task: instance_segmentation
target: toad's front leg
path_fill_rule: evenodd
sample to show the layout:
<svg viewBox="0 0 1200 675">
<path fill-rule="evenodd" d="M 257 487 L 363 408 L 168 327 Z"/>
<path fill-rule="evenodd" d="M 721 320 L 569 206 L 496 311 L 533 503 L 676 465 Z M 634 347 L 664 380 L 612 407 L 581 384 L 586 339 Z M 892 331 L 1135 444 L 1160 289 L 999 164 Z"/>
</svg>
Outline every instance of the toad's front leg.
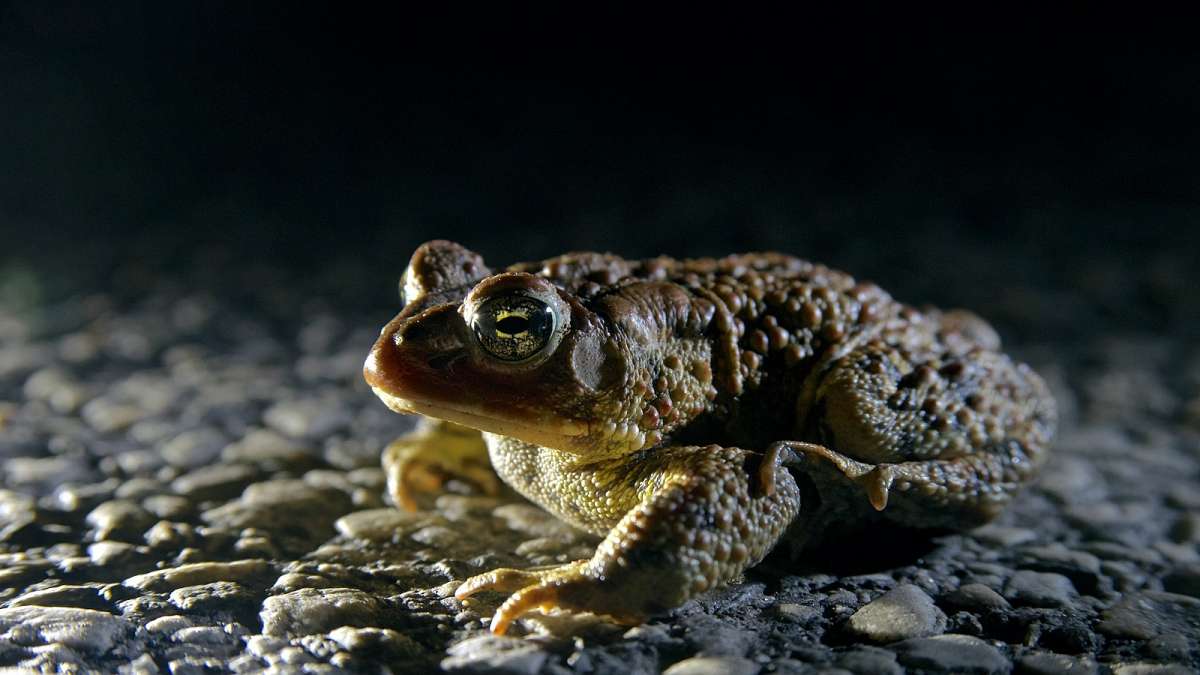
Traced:
<svg viewBox="0 0 1200 675">
<path fill-rule="evenodd" d="M 788 471 L 757 471 L 764 456 L 739 449 L 712 446 L 667 448 L 660 451 L 655 459 L 637 458 L 638 465 L 610 469 L 626 483 L 612 486 L 615 495 L 630 490 L 641 497 L 612 528 L 591 559 L 548 570 L 532 571 L 498 570 L 466 580 L 455 595 L 461 599 L 486 589 L 516 592 L 494 613 L 491 630 L 502 635 L 514 620 L 530 610 L 557 608 L 592 612 L 635 623 L 654 613 L 670 609 L 701 593 L 737 578 L 745 569 L 761 560 L 774 546 L 800 509 L 800 493 Z M 761 485 L 761 476 L 773 476 L 774 485 Z"/>
<path fill-rule="evenodd" d="M 500 484 L 488 461 L 486 448 L 478 431 L 438 419 L 421 418 L 415 430 L 393 441 L 384 450 L 382 460 L 390 496 L 398 507 L 410 511 L 417 510 L 416 494 L 437 491 L 444 482 L 452 478 L 464 479 L 474 484 L 487 494 L 493 495 L 499 492 Z"/>
</svg>

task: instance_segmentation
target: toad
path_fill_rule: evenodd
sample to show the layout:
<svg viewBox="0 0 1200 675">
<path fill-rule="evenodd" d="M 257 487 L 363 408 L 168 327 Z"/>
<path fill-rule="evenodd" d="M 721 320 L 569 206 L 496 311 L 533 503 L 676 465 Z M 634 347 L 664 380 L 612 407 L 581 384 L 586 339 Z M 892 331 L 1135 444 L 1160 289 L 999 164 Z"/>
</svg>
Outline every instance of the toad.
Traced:
<svg viewBox="0 0 1200 675">
<path fill-rule="evenodd" d="M 510 594 L 491 619 L 491 631 L 502 635 L 518 617 L 537 608 L 587 611 L 634 623 L 736 579 L 781 543 L 799 552 L 829 531 L 878 525 L 937 530 L 974 528 L 994 517 L 1043 464 L 1056 424 L 1055 403 L 1039 375 L 1000 352 L 999 338 L 987 323 L 967 311 L 914 310 L 876 286 L 818 264 L 772 252 L 715 258 L 626 260 L 612 254 L 576 253 L 493 271 L 480 256 L 453 242 L 433 241 L 418 247 L 400 281 L 404 309 L 383 328 L 364 365 L 365 380 L 390 409 L 427 417 L 417 431 L 390 444 L 383 456 L 391 498 L 402 508 L 415 509 L 417 493 L 437 490 L 447 478 L 462 478 L 494 493 L 500 480 L 562 520 L 603 538 L 591 558 L 534 570 L 498 569 L 467 579 L 454 593 L 461 600 L 486 589 Z"/>
</svg>

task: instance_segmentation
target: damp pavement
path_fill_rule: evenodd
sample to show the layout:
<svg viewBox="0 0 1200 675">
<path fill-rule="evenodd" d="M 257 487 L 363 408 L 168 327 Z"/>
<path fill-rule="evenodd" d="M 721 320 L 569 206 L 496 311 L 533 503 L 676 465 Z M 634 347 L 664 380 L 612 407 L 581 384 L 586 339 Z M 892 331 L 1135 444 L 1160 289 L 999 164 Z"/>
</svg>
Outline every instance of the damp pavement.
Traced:
<svg viewBox="0 0 1200 675">
<path fill-rule="evenodd" d="M 773 556 L 738 583 L 630 629 L 586 615 L 530 614 L 500 638 L 485 630 L 500 594 L 459 601 L 452 596 L 458 581 L 495 567 L 552 564 L 589 556 L 595 542 L 510 493 L 490 498 L 454 482 L 415 513 L 400 512 L 387 503 L 379 451 L 413 422 L 386 410 L 360 380 L 361 361 L 392 307 L 346 303 L 337 281 L 306 279 L 268 268 L 230 272 L 223 285 L 128 272 L 118 292 L 76 287 L 23 300 L 40 283 L 37 272 L 5 273 L 0 312 L 0 667 L 48 671 L 143 673 L 281 672 L 728 673 L 1055 673 L 1174 674 L 1200 669 L 1200 344 L 1182 338 L 1196 301 L 1167 274 L 1135 287 L 1095 282 L 1098 270 L 1082 265 L 1078 290 L 1043 293 L 1033 281 L 980 312 L 998 322 L 1012 352 L 1033 364 L 1053 387 L 1062 411 L 1061 431 L 1042 477 L 997 521 L 974 531 L 922 540 L 878 538 L 844 542 L 794 564 Z M 1135 320 L 1104 330 L 1112 304 L 1145 302 L 1146 292 L 1157 293 L 1153 311 L 1159 322 L 1141 331 Z"/>
</svg>

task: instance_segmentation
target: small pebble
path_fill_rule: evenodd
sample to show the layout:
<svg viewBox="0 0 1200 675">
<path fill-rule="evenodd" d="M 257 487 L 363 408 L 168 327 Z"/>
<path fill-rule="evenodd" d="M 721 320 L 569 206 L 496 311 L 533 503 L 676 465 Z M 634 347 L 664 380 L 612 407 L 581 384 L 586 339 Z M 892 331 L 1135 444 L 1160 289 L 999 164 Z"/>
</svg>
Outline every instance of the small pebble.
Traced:
<svg viewBox="0 0 1200 675">
<path fill-rule="evenodd" d="M 947 595 L 945 599 L 947 603 L 953 606 L 979 611 L 1008 609 L 1010 605 L 1008 601 L 989 587 L 979 583 L 967 583 Z"/>
<path fill-rule="evenodd" d="M 164 460 L 171 465 L 183 469 L 192 469 L 210 464 L 218 455 L 223 447 L 228 443 L 227 436 L 210 427 L 205 427 L 200 429 L 186 431 L 176 436 L 163 445 L 159 451 Z"/>
<path fill-rule="evenodd" d="M 354 512 L 341 517 L 336 523 L 337 531 L 344 536 L 372 541 L 391 541 L 401 533 L 429 520 L 427 515 L 410 513 L 394 508 L 382 508 Z"/>
<path fill-rule="evenodd" d="M 193 620 L 185 616 L 179 615 L 167 615 L 151 620 L 145 624 L 145 629 L 150 632 L 159 632 L 169 634 L 173 634 L 177 631 L 194 625 Z"/>
<path fill-rule="evenodd" d="M 874 643 L 888 643 L 913 638 L 935 635 L 945 630 L 947 618 L 944 613 L 934 605 L 932 599 L 919 588 L 910 584 L 903 584 L 886 593 L 857 610 L 848 620 L 846 628 L 850 633 Z"/>
<path fill-rule="evenodd" d="M 89 557 L 96 566 L 109 566 L 125 560 L 134 554 L 135 546 L 129 543 L 112 541 L 99 541 L 88 546 L 87 551 Z"/>
<path fill-rule="evenodd" d="M 737 657 L 723 656 L 725 657 L 694 657 L 682 660 L 672 665 L 663 671 L 663 675 L 755 675 L 761 671 L 760 665 L 748 659 Z"/>
<path fill-rule="evenodd" d="M 1010 662 L 996 648 L 977 638 L 965 635 L 947 634 L 932 637 L 916 638 L 897 643 L 890 647 L 896 651 L 900 663 L 909 669 L 926 669 L 938 672 L 957 673 L 965 675 L 992 675 L 1010 672 Z"/>
<path fill-rule="evenodd" d="M 265 560 L 250 559 L 225 563 L 219 562 L 202 562 L 154 571 L 128 578 L 122 583 L 126 586 L 143 591 L 168 591 L 183 587 L 222 581 L 242 581 L 265 575 L 271 568 Z"/>
<path fill-rule="evenodd" d="M 15 635 L 11 633 L 9 639 L 12 643 L 32 647 L 57 643 L 76 651 L 93 654 L 104 654 L 130 638 L 133 633 L 133 625 L 124 619 L 109 613 L 95 610 L 60 607 L 37 607 L 32 606 L 0 609 L 0 635 L 19 627 Z"/>
<path fill-rule="evenodd" d="M 86 521 L 93 529 L 95 540 L 133 538 L 140 539 L 141 535 L 154 521 L 154 516 L 141 507 L 138 503 L 128 500 L 111 500 L 99 505 L 86 516 Z"/>
<path fill-rule="evenodd" d="M 378 598 L 356 589 L 340 588 L 304 589 L 270 597 L 263 602 L 260 614 L 264 635 L 280 637 L 306 635 L 326 631 L 341 626 L 362 627 L 376 625 L 384 619 L 387 608 Z"/>
<path fill-rule="evenodd" d="M 171 604 L 183 611 L 191 613 L 200 612 L 210 613 L 222 611 L 236 611 L 243 605 L 247 605 L 253 602 L 254 596 L 247 588 L 235 582 L 219 581 L 210 583 L 184 587 L 173 590 L 168 596 Z"/>
<path fill-rule="evenodd" d="M 821 610 L 812 606 L 793 603 L 786 603 L 778 606 L 777 611 L 781 617 L 787 620 L 802 624 L 806 624 L 815 621 L 821 617 Z"/>
<path fill-rule="evenodd" d="M 1026 654 L 1018 658 L 1015 663 L 1015 675 L 1098 675 L 1100 666 L 1093 660 L 1069 655 L 1046 652 Z"/>
<path fill-rule="evenodd" d="M 1004 588 L 1004 597 L 1014 604 L 1038 607 L 1062 607 L 1070 605 L 1077 592 L 1069 579 L 1059 574 L 1020 570 L 1014 574 Z"/>
<path fill-rule="evenodd" d="M 229 636 L 227 636 L 221 627 L 213 626 L 199 626 L 179 629 L 172 634 L 172 641 L 183 643 L 218 644 L 229 642 Z"/>
</svg>

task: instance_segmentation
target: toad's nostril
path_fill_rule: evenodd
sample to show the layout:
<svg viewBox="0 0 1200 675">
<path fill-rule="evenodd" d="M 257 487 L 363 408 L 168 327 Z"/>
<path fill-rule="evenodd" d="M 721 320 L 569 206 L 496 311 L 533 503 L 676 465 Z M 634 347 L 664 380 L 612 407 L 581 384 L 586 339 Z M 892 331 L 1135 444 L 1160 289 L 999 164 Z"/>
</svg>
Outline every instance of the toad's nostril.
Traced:
<svg viewBox="0 0 1200 675">
<path fill-rule="evenodd" d="M 437 354 L 429 358 L 427 362 L 430 367 L 436 370 L 445 371 L 450 371 L 455 363 L 466 357 L 466 350 L 454 350 Z"/>
<path fill-rule="evenodd" d="M 394 343 L 398 345 L 403 342 L 419 342 L 428 338 L 430 334 L 429 328 L 420 322 L 410 321 L 403 325 L 395 332 L 394 339 Z"/>
</svg>

